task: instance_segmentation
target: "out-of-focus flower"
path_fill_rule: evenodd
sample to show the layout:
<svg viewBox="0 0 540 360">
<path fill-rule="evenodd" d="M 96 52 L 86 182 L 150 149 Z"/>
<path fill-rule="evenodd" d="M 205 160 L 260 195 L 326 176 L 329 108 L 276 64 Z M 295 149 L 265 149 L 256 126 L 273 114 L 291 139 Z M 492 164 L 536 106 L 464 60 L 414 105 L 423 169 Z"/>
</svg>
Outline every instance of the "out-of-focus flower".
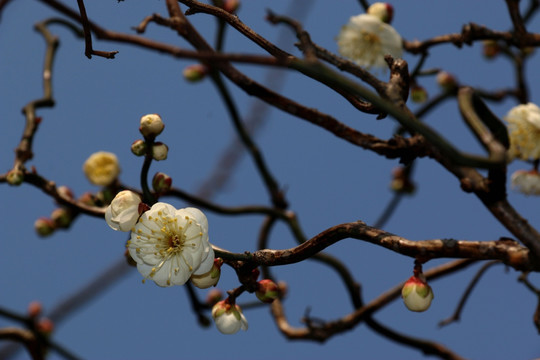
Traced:
<svg viewBox="0 0 540 360">
<path fill-rule="evenodd" d="M 228 12 L 231 13 L 235 13 L 238 9 L 240 5 L 240 0 L 224 0 L 223 5 L 223 9 Z"/>
<path fill-rule="evenodd" d="M 193 284 L 197 287 L 201 289 L 205 289 L 216 285 L 220 278 L 221 271 L 220 269 L 223 263 L 223 259 L 219 258 L 214 259 L 214 264 L 211 269 L 207 272 L 203 274 L 197 275 L 192 275 L 190 279 Z"/>
<path fill-rule="evenodd" d="M 51 219 L 44 217 L 40 217 L 35 221 L 34 226 L 35 230 L 39 236 L 45 237 L 50 235 L 54 232 L 56 228 L 54 223 Z"/>
<path fill-rule="evenodd" d="M 371 15 L 376 17 L 382 21 L 389 24 L 392 20 L 394 11 L 392 5 L 388 4 L 390 3 L 377 2 L 369 6 L 367 10 L 367 14 Z"/>
<path fill-rule="evenodd" d="M 280 296 L 280 289 L 276 283 L 269 279 L 263 279 L 258 282 L 258 287 L 256 291 L 256 297 L 261 301 L 266 303 L 270 303 Z"/>
<path fill-rule="evenodd" d="M 36 325 L 39 332 L 40 331 L 42 334 L 46 335 L 50 335 L 54 330 L 54 325 L 53 321 L 47 318 L 41 318 Z"/>
<path fill-rule="evenodd" d="M 212 306 L 213 306 L 220 301 L 223 297 L 223 292 L 220 290 L 216 288 L 212 289 L 207 293 L 206 299 L 205 301 L 207 305 Z"/>
<path fill-rule="evenodd" d="M 108 152 L 101 151 L 93 154 L 86 160 L 83 166 L 83 170 L 89 181 L 93 184 L 101 186 L 108 186 L 117 178 L 120 172 L 119 164 L 115 154 Z"/>
<path fill-rule="evenodd" d="M 212 267 L 214 263 L 214 252 L 208 238 L 208 224 L 206 216 L 199 210 L 195 208 L 176 209 L 168 204 L 160 202 L 153 205 L 151 209 L 143 213 L 132 231 L 127 247 L 131 256 L 137 263 L 138 270 L 145 279 L 151 279 L 158 285 L 163 287 L 175 285 L 183 285 L 193 274 L 198 275 L 207 273 Z"/>
<path fill-rule="evenodd" d="M 231 305 L 227 299 L 215 304 L 212 309 L 212 316 L 214 320 L 219 331 L 224 334 L 233 334 L 237 332 L 241 329 L 245 331 L 248 329 L 248 323 L 242 312 L 240 307 L 237 304 Z"/>
<path fill-rule="evenodd" d="M 137 156 L 142 156 L 146 154 L 147 150 L 147 146 L 145 141 L 140 139 L 136 140 L 132 143 L 131 148 L 132 153 Z"/>
<path fill-rule="evenodd" d="M 404 285 L 402 289 L 402 297 L 405 305 L 409 310 L 417 312 L 422 312 L 427 310 L 430 306 L 432 300 L 434 296 L 431 287 L 427 283 L 423 273 L 418 276 L 411 276 Z"/>
<path fill-rule="evenodd" d="M 402 55 L 402 39 L 396 30 L 391 26 L 383 22 L 374 16 L 366 14 L 362 14 L 350 18 L 349 22 L 342 28 L 337 38 L 338 50 L 341 55 L 350 59 L 359 65 L 368 68 L 374 67 L 385 68 L 387 65 L 383 57 L 388 54 L 399 59 Z"/>
<path fill-rule="evenodd" d="M 42 311 L 42 306 L 41 302 L 37 301 L 33 301 L 29 303 L 27 311 L 29 317 L 36 318 L 41 315 Z"/>
<path fill-rule="evenodd" d="M 428 97 L 427 91 L 421 86 L 417 85 L 413 85 L 410 90 L 411 94 L 411 100 L 416 103 L 422 103 L 426 101 Z"/>
<path fill-rule="evenodd" d="M 511 179 L 512 188 L 516 189 L 521 192 L 527 195 L 540 195 L 540 173 L 536 170 L 527 171 L 525 170 L 518 170 L 512 174 Z"/>
<path fill-rule="evenodd" d="M 105 219 L 107 223 L 112 229 L 126 232 L 131 230 L 135 225 L 139 217 L 139 206 L 141 202 L 141 199 L 139 195 L 129 190 L 125 190 L 118 193 L 107 208 L 105 214 Z"/>
<path fill-rule="evenodd" d="M 486 40 L 482 42 L 483 48 L 483 54 L 485 58 L 489 59 L 493 59 L 500 53 L 501 49 L 501 48 L 497 41 L 493 40 Z"/>
<path fill-rule="evenodd" d="M 208 69 L 205 65 L 199 64 L 194 64 L 188 66 L 184 68 L 183 73 L 184 78 L 190 82 L 194 83 L 200 81 L 204 79 L 208 73 Z"/>
<path fill-rule="evenodd" d="M 532 103 L 518 105 L 510 110 L 505 119 L 509 124 L 509 129 L 510 147 L 509 152 L 512 157 L 517 157 L 525 160 L 530 159 L 536 160 L 540 158 L 540 108 L 536 105 Z"/>
<path fill-rule="evenodd" d="M 95 196 L 90 192 L 86 192 L 79 196 L 78 201 L 88 206 L 96 206 L 96 202 L 97 200 Z"/>
<path fill-rule="evenodd" d="M 168 155 L 168 147 L 165 143 L 157 142 L 153 145 L 152 149 L 152 153 L 154 160 L 160 161 L 166 159 Z"/>
<path fill-rule="evenodd" d="M 158 114 L 148 114 L 141 117 L 139 130 L 143 136 L 148 137 L 154 138 L 162 132 L 164 128 L 164 124 L 161 118 Z"/>
</svg>

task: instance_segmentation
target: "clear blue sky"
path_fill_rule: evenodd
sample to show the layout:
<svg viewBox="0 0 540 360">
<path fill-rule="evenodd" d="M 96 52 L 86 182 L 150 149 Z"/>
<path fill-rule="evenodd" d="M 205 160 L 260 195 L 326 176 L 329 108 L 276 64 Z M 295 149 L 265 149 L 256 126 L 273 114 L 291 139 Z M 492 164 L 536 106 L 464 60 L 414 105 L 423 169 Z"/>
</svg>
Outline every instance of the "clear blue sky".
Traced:
<svg viewBox="0 0 540 360">
<path fill-rule="evenodd" d="M 96 50 L 119 50 L 116 60 L 84 57 L 84 43 L 62 27 L 51 27 L 61 42 L 53 72 L 55 107 L 37 112 L 44 119 L 34 144 L 35 156 L 31 162 L 43 176 L 70 187 L 78 195 L 99 189 L 87 182 L 81 169 L 83 161 L 96 150 L 116 152 L 122 166 L 122 182 L 137 187 L 141 161 L 130 153 L 130 144 L 139 137 L 138 122 L 141 115 L 158 112 L 167 126 L 159 139 L 169 145 L 169 160 L 153 164 L 151 170 L 169 173 L 175 185 L 193 192 L 211 173 L 220 154 L 235 136 L 223 105 L 209 81 L 194 85 L 183 81 L 182 68 L 192 63 L 129 46 L 94 40 Z M 141 284 L 141 275 L 134 269 L 111 289 L 56 327 L 54 339 L 85 359 L 167 359 L 256 358 L 265 359 L 383 358 L 418 359 L 423 354 L 388 342 L 362 325 L 321 345 L 309 342 L 288 342 L 278 331 L 266 309 L 245 310 L 250 329 L 232 336 L 223 336 L 215 328 L 201 329 L 197 324 L 183 287 L 160 288 L 151 283 Z M 361 219 L 372 225 L 393 195 L 388 188 L 395 160 L 382 159 L 287 114 L 272 110 L 261 134 L 256 139 L 280 185 L 287 189 L 287 198 L 309 237 L 335 224 Z M 123 255 L 126 234 L 111 231 L 103 220 L 81 216 L 68 231 L 61 231 L 44 240 L 33 234 L 34 219 L 49 215 L 56 205 L 39 190 L 26 184 L 18 188 L 0 186 L 0 306 L 23 312 L 31 300 L 40 300 L 48 311 Z M 451 314 L 467 284 L 481 265 L 432 283 L 436 297 L 428 313 L 409 313 L 399 300 L 377 313 L 375 318 L 397 330 L 441 342 L 465 357 L 476 359 L 529 359 L 540 357 L 538 335 L 531 321 L 537 299 L 517 281 L 518 273 L 499 265 L 489 270 L 471 297 L 460 322 L 439 330 L 437 322 Z M 457 180 L 431 159 L 419 161 L 414 178 L 419 187 L 415 195 L 405 199 L 384 229 L 413 240 L 444 238 L 491 241 L 510 234 L 496 222 L 473 195 L 462 193 Z M 20 109 L 29 101 L 40 96 L 44 41 L 32 28 L 35 22 L 56 14 L 36 1 L 18 0 L 6 7 L 0 23 L 0 106 L 2 113 L 0 140 L 0 172 L 10 169 L 24 122 Z M 395 2 L 394 26 L 407 41 L 458 31 L 470 20 L 500 31 L 511 28 L 504 1 L 415 1 Z M 314 317 L 333 320 L 353 310 L 339 278 L 327 268 L 311 261 L 274 270 L 278 278 L 290 284 L 285 306 L 290 323 L 297 325 L 309 306 Z M 356 240 L 345 240 L 327 250 L 346 262 L 361 285 L 367 302 L 411 275 L 413 260 Z M 449 44 L 433 48 L 426 65 L 453 72 L 462 83 L 490 90 L 511 86 L 514 74 L 506 58 L 485 62 L 479 44 L 459 50 Z M 387 139 L 397 126 L 391 118 L 380 121 L 357 111 L 338 95 L 314 82 L 287 71 L 284 94 L 296 100 L 327 113 L 360 130 Z M 312 5 L 303 24 L 317 44 L 336 52 L 335 37 L 350 16 L 363 12 L 357 1 L 303 1 Z M 167 14 L 164 1 L 100 1 L 86 3 L 89 17 L 107 29 L 127 32 L 149 13 Z M 208 212 L 211 243 L 238 252 L 253 250 L 262 216 L 232 218 Z M 267 204 L 267 196 L 251 161 L 245 157 L 215 201 L 222 205 Z M 454 101 L 450 101 L 426 118 L 426 122 L 465 151 L 482 152 L 473 137 L 466 131 Z M 281 30 L 264 22 L 265 7 L 284 14 L 289 2 L 281 0 L 268 3 L 244 0 L 238 16 L 248 25 L 273 42 Z M 510 192 L 511 203 L 538 228 L 538 199 Z M 225 49 L 259 54 L 263 52 L 231 30 Z M 527 67 L 532 102 L 540 103 L 536 54 Z M 287 249 L 295 244 L 283 226 L 276 227 L 269 246 Z M 150 25 L 147 36 L 185 46 L 170 30 Z M 214 20 L 202 14 L 189 17 L 210 40 L 214 31 Z M 230 85 L 244 116 L 255 100 Z M 225 267 L 218 288 L 225 290 L 238 286 L 233 271 Z M 258 81 L 264 81 L 266 70 L 257 66 L 237 66 Z M 493 106 L 493 111 L 502 118 L 515 103 L 509 100 Z M 431 76 L 421 82 L 432 96 L 438 91 Z M 529 26 L 530 31 L 539 31 L 539 21 L 536 17 Z M 178 208 L 189 205 L 177 200 L 170 200 Z M 253 295 L 244 294 L 239 302 L 255 299 Z M 405 59 L 416 65 L 417 58 L 407 54 Z M 515 163 L 509 169 L 525 168 L 524 164 Z M 12 323 L 0 318 L 0 328 Z M 27 358 L 26 352 L 19 352 L 19 359 Z M 428 269 L 443 260 L 429 262 Z M 530 276 L 538 284 L 539 276 Z"/>
</svg>

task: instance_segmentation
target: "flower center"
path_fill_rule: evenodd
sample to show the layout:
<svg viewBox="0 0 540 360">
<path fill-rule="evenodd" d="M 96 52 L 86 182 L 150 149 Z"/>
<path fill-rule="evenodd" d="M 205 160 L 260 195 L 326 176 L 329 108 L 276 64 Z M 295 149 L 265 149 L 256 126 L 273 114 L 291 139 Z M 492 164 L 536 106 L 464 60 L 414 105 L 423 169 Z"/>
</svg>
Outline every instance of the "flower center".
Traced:
<svg viewBox="0 0 540 360">
<path fill-rule="evenodd" d="M 168 249 L 171 249 L 168 251 L 181 250 L 183 246 L 183 242 L 179 239 L 178 235 L 174 234 L 173 236 L 169 236 L 167 240 L 168 242 Z"/>
</svg>

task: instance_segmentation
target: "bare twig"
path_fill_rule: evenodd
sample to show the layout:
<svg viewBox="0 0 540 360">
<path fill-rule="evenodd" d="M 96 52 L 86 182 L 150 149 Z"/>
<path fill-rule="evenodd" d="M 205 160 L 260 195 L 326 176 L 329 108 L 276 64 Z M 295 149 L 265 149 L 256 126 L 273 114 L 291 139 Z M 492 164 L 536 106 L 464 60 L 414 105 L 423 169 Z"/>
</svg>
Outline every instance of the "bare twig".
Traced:
<svg viewBox="0 0 540 360">
<path fill-rule="evenodd" d="M 90 60 L 93 54 L 95 55 L 107 58 L 108 59 L 113 59 L 118 52 L 118 51 L 107 52 L 105 51 L 94 50 L 92 46 L 92 39 L 87 15 L 85 7 L 83 0 L 77 0 L 78 5 L 84 32 L 85 44 L 85 54 Z"/>
</svg>

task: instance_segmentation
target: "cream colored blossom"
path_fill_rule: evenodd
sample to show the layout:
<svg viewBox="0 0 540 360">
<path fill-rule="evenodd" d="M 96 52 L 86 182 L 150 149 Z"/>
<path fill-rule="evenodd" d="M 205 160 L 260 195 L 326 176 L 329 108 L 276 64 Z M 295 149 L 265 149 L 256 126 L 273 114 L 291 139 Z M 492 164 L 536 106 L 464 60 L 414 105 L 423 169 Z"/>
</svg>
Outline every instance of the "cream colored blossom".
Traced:
<svg viewBox="0 0 540 360">
<path fill-rule="evenodd" d="M 104 186 L 110 185 L 118 176 L 120 172 L 119 164 L 115 154 L 108 152 L 101 151 L 93 154 L 87 159 L 83 165 L 83 171 L 90 182 L 95 185 Z"/>
<path fill-rule="evenodd" d="M 509 152 L 512 157 L 517 157 L 525 160 L 530 159 L 536 160 L 540 158 L 540 108 L 536 105 L 531 103 L 516 106 L 510 110 L 505 119 L 509 124 L 509 129 L 510 147 Z"/>
<path fill-rule="evenodd" d="M 409 310 L 417 312 L 421 312 L 425 311 L 429 308 L 431 303 L 434 296 L 431 287 L 427 283 L 424 276 L 420 275 L 421 276 L 412 276 L 404 285 L 402 289 L 402 296 L 404 303 Z"/>
<path fill-rule="evenodd" d="M 393 16 L 393 8 L 390 4 L 382 2 L 376 2 L 369 6 L 367 10 L 367 14 L 372 15 L 376 17 L 382 21 L 386 23 L 391 23 Z"/>
<path fill-rule="evenodd" d="M 212 309 L 212 316 L 215 322 L 217 328 L 221 333 L 226 334 L 234 334 L 241 329 L 245 331 L 248 329 L 248 323 L 239 306 L 230 304 L 228 300 L 224 300 L 215 304 Z"/>
<path fill-rule="evenodd" d="M 140 127 L 139 129 L 142 135 L 146 137 L 154 137 L 158 135 L 162 132 L 164 128 L 164 124 L 161 118 L 158 114 L 148 114 L 141 117 L 140 122 Z"/>
<path fill-rule="evenodd" d="M 402 55 L 402 39 L 395 29 L 374 16 L 367 14 L 362 14 L 357 16 L 351 17 L 349 22 L 342 28 L 337 38 L 338 50 L 341 55 L 350 59 L 359 65 L 367 68 L 376 67 L 383 68 L 387 66 L 383 56 L 388 54 L 399 59 Z"/>
<path fill-rule="evenodd" d="M 513 188 L 527 195 L 540 195 L 540 173 L 535 170 L 530 171 L 522 170 L 518 170 L 512 174 L 511 179 L 512 188 Z"/>
<path fill-rule="evenodd" d="M 156 284 L 163 287 L 175 285 L 182 285 L 190 278 L 192 274 L 199 275 L 207 273 L 212 267 L 214 263 L 214 252 L 208 240 L 208 224 L 206 216 L 199 210 L 195 208 L 176 209 L 171 205 L 159 202 L 153 205 L 151 209 L 143 213 L 132 231 L 127 247 L 132 258 L 137 264 L 137 268 L 144 278 L 153 280 Z"/>
<path fill-rule="evenodd" d="M 141 199 L 139 195 L 129 190 L 125 190 L 118 193 L 107 208 L 105 214 L 105 218 L 108 225 L 114 230 L 129 231 L 134 227 L 139 217 L 139 204 L 141 203 Z"/>
</svg>

